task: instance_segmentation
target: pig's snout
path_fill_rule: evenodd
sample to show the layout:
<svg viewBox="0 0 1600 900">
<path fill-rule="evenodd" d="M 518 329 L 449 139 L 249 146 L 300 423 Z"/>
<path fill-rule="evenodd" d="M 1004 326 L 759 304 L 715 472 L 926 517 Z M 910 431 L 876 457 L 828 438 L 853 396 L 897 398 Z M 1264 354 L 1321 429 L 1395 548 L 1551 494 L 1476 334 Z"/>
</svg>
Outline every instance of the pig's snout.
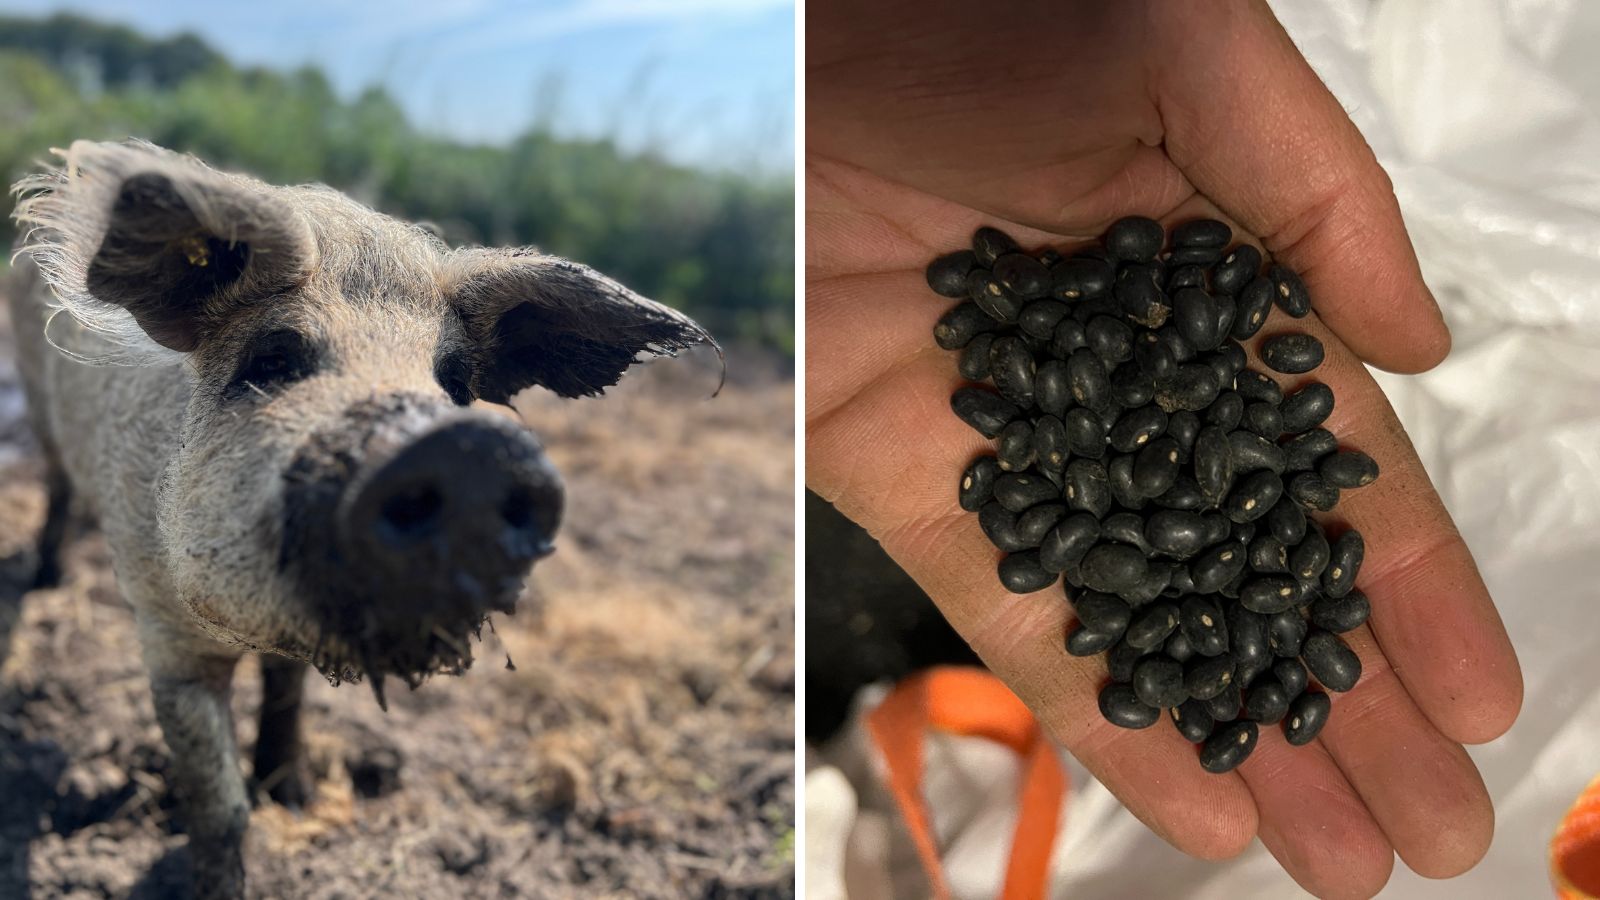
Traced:
<svg viewBox="0 0 1600 900">
<path fill-rule="evenodd" d="M 486 607 L 518 587 L 532 562 L 551 553 L 565 498 L 561 480 L 534 438 L 523 429 L 487 417 L 449 420 L 411 439 L 369 473 L 348 485 L 335 525 L 344 560 L 359 572 L 375 596 L 401 602 L 397 613 L 441 612 L 467 599 L 472 607 Z"/>
</svg>

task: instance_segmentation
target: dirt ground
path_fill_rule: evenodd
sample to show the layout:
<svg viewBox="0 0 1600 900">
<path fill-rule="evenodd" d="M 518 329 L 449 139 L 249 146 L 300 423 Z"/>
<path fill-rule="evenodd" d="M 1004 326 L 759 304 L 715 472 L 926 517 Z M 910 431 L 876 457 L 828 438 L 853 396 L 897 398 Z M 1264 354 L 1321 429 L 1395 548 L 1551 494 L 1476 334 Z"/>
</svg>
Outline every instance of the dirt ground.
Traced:
<svg viewBox="0 0 1600 900">
<path fill-rule="evenodd" d="M 603 400 L 571 401 L 526 396 L 521 412 L 541 435 L 567 480 L 569 507 L 557 555 L 539 567 L 515 617 L 497 617 L 466 676 L 434 679 L 413 693 L 391 683 L 387 715 L 364 684 L 334 688 L 312 675 L 305 718 L 317 780 L 315 801 L 298 813 L 261 800 L 246 844 L 251 896 L 277 898 L 792 897 L 794 893 L 793 383 L 782 361 L 734 353 L 723 395 L 707 400 L 716 375 L 704 359 L 643 366 Z M 105 545 L 87 522 L 75 527 L 62 587 L 17 598 L 45 501 L 10 360 L 9 330 L 0 319 L 0 647 L 11 646 L 0 667 L 0 898 L 153 898 L 187 895 L 185 845 L 163 777 L 167 762 L 127 609 L 118 595 Z M 254 660 L 246 659 L 237 682 L 235 712 L 241 748 L 252 746 L 259 681 Z"/>
</svg>

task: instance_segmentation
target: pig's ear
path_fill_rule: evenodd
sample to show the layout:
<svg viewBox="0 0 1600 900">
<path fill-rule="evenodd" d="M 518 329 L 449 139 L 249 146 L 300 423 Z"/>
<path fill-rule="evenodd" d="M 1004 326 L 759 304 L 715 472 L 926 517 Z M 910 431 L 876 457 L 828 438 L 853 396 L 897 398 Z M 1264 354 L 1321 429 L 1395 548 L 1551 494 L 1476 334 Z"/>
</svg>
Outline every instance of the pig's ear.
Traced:
<svg viewBox="0 0 1600 900">
<path fill-rule="evenodd" d="M 288 288 L 302 278 L 314 260 L 314 241 L 304 217 L 263 183 L 214 171 L 196 160 L 143 144 L 102 144 L 79 141 L 71 146 L 62 169 L 23 183 L 17 218 L 33 228 L 26 249 L 39 263 L 62 305 L 87 327 L 126 342 L 127 319 L 114 313 L 122 309 L 142 333 L 170 350 L 194 351 L 208 330 L 239 307 Z"/>
<path fill-rule="evenodd" d="M 448 260 L 447 290 L 480 351 L 474 387 L 477 397 L 502 404 L 524 388 L 537 384 L 565 397 L 594 396 L 618 382 L 625 370 L 644 355 L 669 356 L 695 345 L 706 344 L 722 352 L 710 334 L 684 314 L 636 294 L 619 283 L 581 264 L 527 250 L 505 251 L 476 249 L 455 251 Z"/>
</svg>

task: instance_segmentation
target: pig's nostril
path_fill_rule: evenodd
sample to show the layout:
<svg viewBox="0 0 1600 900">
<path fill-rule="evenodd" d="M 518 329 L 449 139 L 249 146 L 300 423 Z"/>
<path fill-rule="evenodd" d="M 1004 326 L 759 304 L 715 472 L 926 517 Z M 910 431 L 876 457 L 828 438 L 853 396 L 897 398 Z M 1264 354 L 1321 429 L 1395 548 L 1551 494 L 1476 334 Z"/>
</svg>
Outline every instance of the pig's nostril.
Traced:
<svg viewBox="0 0 1600 900">
<path fill-rule="evenodd" d="M 382 503 L 380 510 L 381 521 L 386 531 L 394 537 L 413 541 L 437 531 L 443 507 L 443 498 L 437 489 L 430 485 L 406 490 L 393 495 Z"/>
<path fill-rule="evenodd" d="M 504 521 L 514 529 L 525 530 L 534 525 L 534 501 L 532 495 L 527 489 L 519 487 L 514 489 L 501 504 L 500 513 Z"/>
</svg>

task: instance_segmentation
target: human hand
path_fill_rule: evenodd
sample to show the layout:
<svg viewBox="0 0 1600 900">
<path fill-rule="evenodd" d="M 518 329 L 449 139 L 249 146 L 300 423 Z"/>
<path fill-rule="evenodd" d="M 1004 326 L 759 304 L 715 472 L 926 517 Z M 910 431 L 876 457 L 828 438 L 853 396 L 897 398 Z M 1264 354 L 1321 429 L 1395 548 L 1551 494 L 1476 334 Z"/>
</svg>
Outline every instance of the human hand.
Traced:
<svg viewBox="0 0 1600 900">
<path fill-rule="evenodd" d="M 1461 744 L 1488 741 L 1507 730 L 1521 705 L 1521 678 L 1513 650 L 1471 558 L 1387 402 L 1361 362 L 1401 371 L 1426 370 L 1448 352 L 1448 335 L 1419 271 L 1386 178 L 1360 136 L 1262 4 L 1019 4 L 1002 8 L 896 3 L 846 7 L 836 1 L 811 5 L 807 25 L 807 481 L 875 535 L 993 669 L 1033 708 L 1047 729 L 1157 833 L 1187 852 L 1210 859 L 1234 855 L 1256 834 L 1301 885 L 1321 896 L 1370 896 L 1389 878 L 1394 851 L 1419 874 L 1444 878 L 1470 868 L 1485 852 L 1494 826 L 1489 797 Z M 1371 621 L 1346 637 L 1364 661 L 1361 682 L 1341 696 L 1319 740 L 1295 753 L 1272 728 L 1243 767 L 1222 777 L 1202 772 L 1189 745 L 1169 726 L 1136 733 L 1110 726 L 1097 709 L 1104 662 L 1067 656 L 1062 641 L 1071 616 L 1056 587 L 1037 596 L 1008 595 L 995 580 L 996 552 L 955 498 L 961 468 L 990 445 L 949 412 L 949 396 L 960 383 L 954 357 L 933 345 L 932 324 L 950 304 L 928 291 L 921 272 L 935 255 L 964 246 L 979 224 L 997 225 L 1029 247 L 1084 241 L 1131 212 L 1171 222 L 1215 215 L 1303 273 L 1317 313 L 1293 325 L 1323 340 L 1328 358 L 1314 375 L 1339 397 L 1326 428 L 1379 461 L 1385 473 L 1376 484 L 1347 494 L 1334 515 L 1364 533 L 1368 548 L 1359 586 L 1373 602 Z"/>
</svg>

